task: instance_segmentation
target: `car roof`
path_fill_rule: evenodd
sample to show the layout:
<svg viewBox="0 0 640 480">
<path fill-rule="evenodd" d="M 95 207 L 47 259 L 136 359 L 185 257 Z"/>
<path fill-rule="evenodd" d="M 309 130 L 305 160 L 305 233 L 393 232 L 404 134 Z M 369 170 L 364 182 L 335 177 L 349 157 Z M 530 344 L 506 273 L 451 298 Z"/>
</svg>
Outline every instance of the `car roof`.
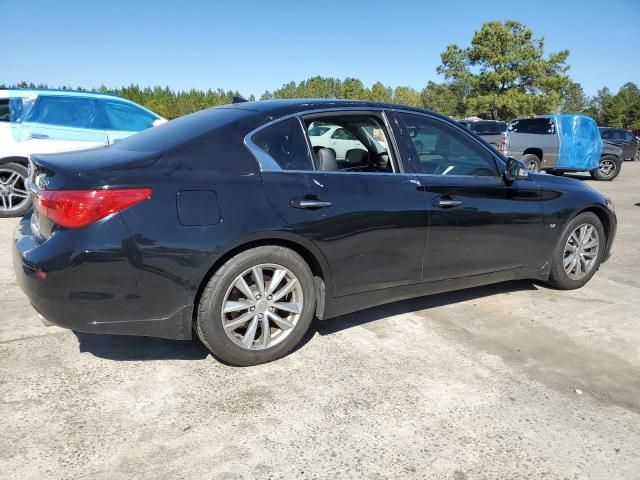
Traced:
<svg viewBox="0 0 640 480">
<path fill-rule="evenodd" d="M 452 119 L 438 113 L 415 107 L 391 103 L 341 99 L 331 99 L 321 98 L 317 99 L 307 98 L 305 99 L 291 99 L 263 100 L 248 102 L 243 102 L 226 105 L 219 107 L 226 108 L 235 108 L 252 111 L 269 115 L 275 118 L 289 114 L 320 109 L 337 108 L 361 108 L 364 110 L 371 108 L 379 109 L 380 108 L 422 113 L 428 113 L 453 121 Z"/>
<path fill-rule="evenodd" d="M 70 96 L 101 97 L 106 97 L 129 101 L 118 95 L 110 93 L 106 93 L 91 91 L 87 91 L 63 89 L 30 88 L 10 88 L 6 90 L 9 94 L 22 93 L 26 96 L 36 96 L 44 94 L 58 96 Z"/>
</svg>

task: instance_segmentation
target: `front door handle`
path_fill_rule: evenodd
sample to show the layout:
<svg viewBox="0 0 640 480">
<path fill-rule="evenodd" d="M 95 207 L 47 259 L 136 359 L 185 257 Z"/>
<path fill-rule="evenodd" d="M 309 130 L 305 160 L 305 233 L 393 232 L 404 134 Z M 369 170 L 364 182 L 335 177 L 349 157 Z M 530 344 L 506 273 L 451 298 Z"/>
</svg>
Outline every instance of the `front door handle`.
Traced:
<svg viewBox="0 0 640 480">
<path fill-rule="evenodd" d="M 317 200 L 307 199 L 292 199 L 290 203 L 291 207 L 295 208 L 306 209 L 314 210 L 329 207 L 333 204 L 330 202 Z"/>
<path fill-rule="evenodd" d="M 458 200 L 454 199 L 450 197 L 437 197 L 433 200 L 432 204 L 435 206 L 442 208 L 450 208 L 458 206 L 462 204 L 462 202 Z"/>
</svg>

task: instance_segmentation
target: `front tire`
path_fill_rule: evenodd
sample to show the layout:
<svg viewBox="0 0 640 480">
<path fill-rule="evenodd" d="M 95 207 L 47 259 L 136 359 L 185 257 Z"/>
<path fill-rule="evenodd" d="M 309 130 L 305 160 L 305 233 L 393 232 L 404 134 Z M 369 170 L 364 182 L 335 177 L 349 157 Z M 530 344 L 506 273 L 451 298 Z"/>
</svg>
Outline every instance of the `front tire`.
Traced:
<svg viewBox="0 0 640 480">
<path fill-rule="evenodd" d="M 230 365 L 247 366 L 269 362 L 285 356 L 298 344 L 309 328 L 315 312 L 316 295 L 312 273 L 303 258 L 292 250 L 278 246 L 261 246 L 240 253 L 229 260 L 214 274 L 203 291 L 198 307 L 195 329 L 200 339 L 216 358 Z"/>
<path fill-rule="evenodd" d="M 31 200 L 27 190 L 26 184 L 28 175 L 28 171 L 26 167 L 17 163 L 6 163 L 0 165 L 0 218 L 23 216 L 31 206 Z"/>
<path fill-rule="evenodd" d="M 553 255 L 550 275 L 547 283 L 552 287 L 563 290 L 577 289 L 585 285 L 593 276 L 601 264 L 606 245 L 606 235 L 601 221 L 593 212 L 585 212 L 578 215 L 567 224 Z"/>
<path fill-rule="evenodd" d="M 593 179 L 600 181 L 610 181 L 616 178 L 620 172 L 622 164 L 616 157 L 610 155 L 606 155 L 601 158 L 597 169 L 591 171 L 590 173 Z"/>
</svg>

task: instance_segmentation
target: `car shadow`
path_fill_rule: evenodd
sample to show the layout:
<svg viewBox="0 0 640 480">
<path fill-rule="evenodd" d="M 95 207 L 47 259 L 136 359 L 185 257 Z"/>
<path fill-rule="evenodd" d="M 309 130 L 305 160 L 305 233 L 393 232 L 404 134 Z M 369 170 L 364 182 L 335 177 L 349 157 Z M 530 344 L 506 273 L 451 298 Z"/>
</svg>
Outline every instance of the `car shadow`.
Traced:
<svg viewBox="0 0 640 480">
<path fill-rule="evenodd" d="M 318 334 L 324 336 L 389 317 L 472 300 L 488 296 L 527 290 L 538 290 L 536 285 L 533 281 L 513 281 L 409 299 L 383 305 L 325 320 L 315 319 L 308 331 L 293 351 L 301 349 Z M 203 360 L 212 355 L 196 336 L 191 340 L 173 340 L 149 337 L 135 336 L 94 334 L 74 331 L 79 343 L 79 352 L 87 352 L 100 358 L 118 361 L 173 360 Z"/>
</svg>

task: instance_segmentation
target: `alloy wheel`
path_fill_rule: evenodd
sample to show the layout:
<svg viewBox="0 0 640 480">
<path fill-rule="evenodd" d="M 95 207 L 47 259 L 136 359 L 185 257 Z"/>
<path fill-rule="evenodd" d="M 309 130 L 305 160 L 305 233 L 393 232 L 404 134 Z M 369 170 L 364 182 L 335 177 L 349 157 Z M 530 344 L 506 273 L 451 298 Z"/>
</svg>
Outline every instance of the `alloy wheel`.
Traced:
<svg viewBox="0 0 640 480">
<path fill-rule="evenodd" d="M 596 264 L 599 251 L 599 233 L 593 224 L 586 223 L 577 227 L 570 235 L 565 245 L 563 257 L 563 266 L 566 273 L 571 280 L 580 280 L 590 273 Z"/>
<path fill-rule="evenodd" d="M 526 165 L 527 170 L 534 172 L 538 172 L 538 166 L 536 162 L 534 161 L 529 161 Z"/>
<path fill-rule="evenodd" d="M 602 176 L 607 178 L 612 176 L 616 172 L 617 166 L 615 161 L 608 159 L 602 159 L 598 167 L 598 171 Z"/>
<path fill-rule="evenodd" d="M 29 201 L 29 195 L 26 188 L 26 179 L 18 173 L 9 169 L 4 169 L 0 167 L 0 211 L 4 214 L 10 214 L 21 209 L 25 203 Z"/>
<path fill-rule="evenodd" d="M 303 294 L 302 287 L 296 276 L 288 269 L 278 264 L 261 264 L 248 269 L 236 277 L 226 293 L 222 305 L 221 320 L 227 336 L 239 347 L 249 350 L 261 350 L 270 348 L 280 343 L 291 334 L 298 322 L 303 308 Z"/>
</svg>

